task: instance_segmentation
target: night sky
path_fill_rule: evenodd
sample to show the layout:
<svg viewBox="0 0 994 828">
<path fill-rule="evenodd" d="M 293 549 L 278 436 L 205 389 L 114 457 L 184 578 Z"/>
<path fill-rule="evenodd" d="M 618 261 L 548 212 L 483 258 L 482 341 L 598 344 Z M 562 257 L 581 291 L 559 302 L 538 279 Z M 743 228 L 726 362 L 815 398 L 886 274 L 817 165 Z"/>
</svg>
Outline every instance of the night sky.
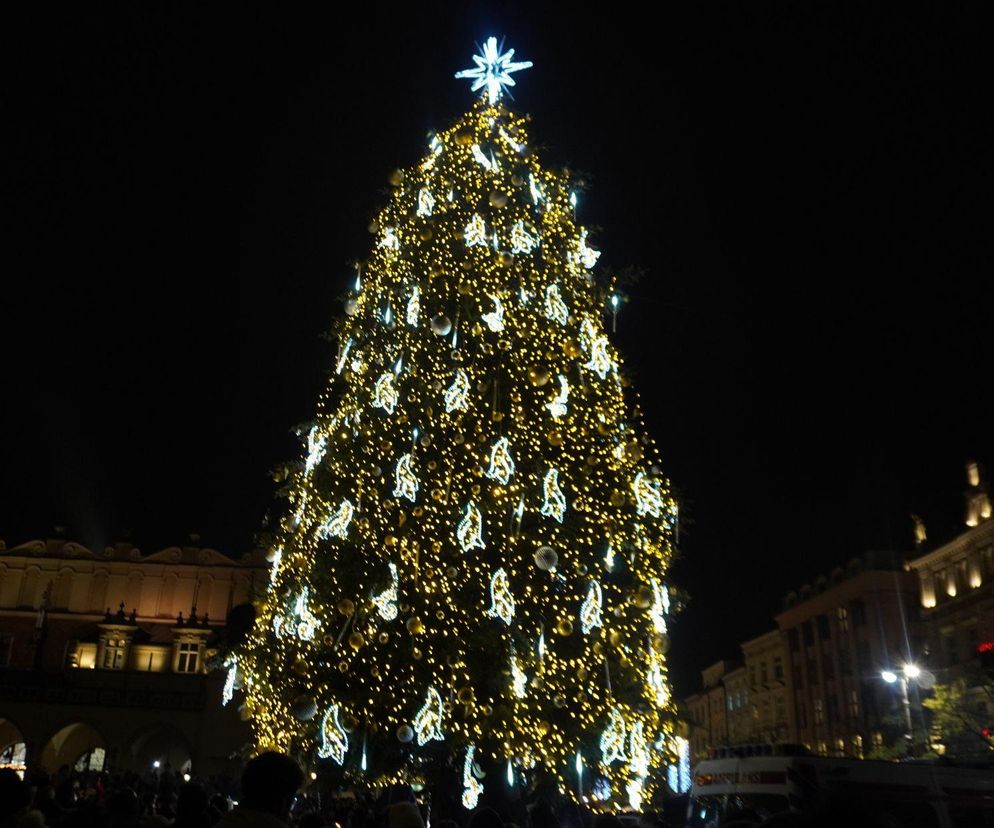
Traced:
<svg viewBox="0 0 994 828">
<path fill-rule="evenodd" d="M 468 83 L 452 79 L 487 35 L 502 35 L 536 68 L 519 74 L 513 108 L 530 113 L 545 164 L 570 166 L 587 184 L 579 212 L 608 268 L 637 267 L 644 272 L 618 319 L 618 337 L 685 516 L 674 580 L 691 594 L 691 606 L 674 626 L 672 661 L 679 692 L 693 687 L 698 669 L 769 627 L 784 593 L 872 547 L 903 556 L 911 547 L 909 512 L 922 514 L 933 540 L 948 539 L 962 524 L 963 463 L 971 456 L 994 466 L 991 214 L 992 168 L 990 20 L 936 5 L 926 13 L 892 5 L 731 4 L 719 12 L 656 5 L 660 22 L 612 2 L 598 18 L 576 6 L 411 4 L 394 16 L 379 4 L 359 4 L 345 16 L 305 16 L 284 8 L 123 6 L 117 12 L 30 12 L 4 21 L 4 189 L 0 465 L 0 536 L 10 546 L 65 528 L 66 536 L 98 548 L 127 536 L 147 552 L 200 534 L 202 543 L 236 555 L 248 549 L 274 499 L 270 468 L 301 453 L 291 428 L 311 417 L 336 347 L 323 337 L 352 278 L 351 264 L 372 248 L 367 224 L 386 197 L 390 170 L 419 161 L 430 130 L 446 126 L 471 104 Z"/>
</svg>

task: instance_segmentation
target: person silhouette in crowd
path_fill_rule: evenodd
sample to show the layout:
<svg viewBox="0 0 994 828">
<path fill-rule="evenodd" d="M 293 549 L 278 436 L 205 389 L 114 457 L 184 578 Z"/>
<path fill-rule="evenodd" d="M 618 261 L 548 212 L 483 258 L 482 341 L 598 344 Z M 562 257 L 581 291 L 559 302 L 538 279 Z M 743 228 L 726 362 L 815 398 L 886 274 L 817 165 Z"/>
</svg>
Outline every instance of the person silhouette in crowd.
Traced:
<svg viewBox="0 0 994 828">
<path fill-rule="evenodd" d="M 289 823 L 290 810 L 304 781 L 304 775 L 297 762 L 285 754 L 274 752 L 266 752 L 255 757 L 247 763 L 241 778 L 241 798 L 238 806 L 217 823 L 217 828 L 285 828 Z"/>
</svg>

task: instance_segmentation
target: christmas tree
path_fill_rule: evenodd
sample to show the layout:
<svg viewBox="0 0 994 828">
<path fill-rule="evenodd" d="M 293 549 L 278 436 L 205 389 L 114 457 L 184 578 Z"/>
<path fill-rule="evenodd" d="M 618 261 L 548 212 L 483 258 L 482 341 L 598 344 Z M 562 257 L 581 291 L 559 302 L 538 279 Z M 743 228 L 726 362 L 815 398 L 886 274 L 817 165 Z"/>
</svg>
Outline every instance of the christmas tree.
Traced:
<svg viewBox="0 0 994 828">
<path fill-rule="evenodd" d="M 467 76 L 484 95 L 453 126 L 432 136 L 421 164 L 392 176 L 393 196 L 374 222 L 375 246 L 346 301 L 332 378 L 306 439 L 306 456 L 287 479 L 288 510 L 273 540 L 271 582 L 249 641 L 230 657 L 226 701 L 240 685 L 259 749 L 278 748 L 376 780 L 408 778 L 445 763 L 462 775 L 465 807 L 474 807 L 485 785 L 512 785 L 530 775 L 549 774 L 563 790 L 608 807 L 640 807 L 671 762 L 672 711 L 665 664 L 669 599 L 665 581 L 676 509 L 604 321 L 618 307 L 613 280 L 597 267 L 599 253 L 575 218 L 576 194 L 568 174 L 544 168 L 530 145 L 526 120 L 505 108 L 501 95 L 522 67 L 491 38 Z M 480 780 L 474 770 L 489 763 L 507 772 Z"/>
</svg>

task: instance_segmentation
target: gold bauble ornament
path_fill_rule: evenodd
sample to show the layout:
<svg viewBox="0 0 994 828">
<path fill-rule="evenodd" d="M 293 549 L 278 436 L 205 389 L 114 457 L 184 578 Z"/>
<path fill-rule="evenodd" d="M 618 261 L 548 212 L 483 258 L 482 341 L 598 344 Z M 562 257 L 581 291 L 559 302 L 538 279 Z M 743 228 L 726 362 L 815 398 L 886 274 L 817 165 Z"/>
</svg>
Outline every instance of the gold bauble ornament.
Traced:
<svg viewBox="0 0 994 828">
<path fill-rule="evenodd" d="M 302 656 L 298 656 L 292 664 L 292 670 L 297 674 L 302 676 L 306 674 L 308 670 L 308 663 Z"/>
<path fill-rule="evenodd" d="M 654 598 L 654 594 L 651 587 L 643 584 L 639 587 L 635 597 L 635 605 L 641 609 L 646 609 L 652 605 Z"/>
<path fill-rule="evenodd" d="M 579 681 L 584 681 L 588 678 L 589 672 L 586 667 L 581 667 L 577 672 L 577 677 Z"/>
<path fill-rule="evenodd" d="M 436 618 L 439 620 L 444 620 L 445 616 L 445 614 L 443 610 L 440 609 L 436 611 Z"/>
<path fill-rule="evenodd" d="M 547 439 L 550 445 L 555 446 L 559 446 L 563 444 L 564 440 L 562 432 L 556 428 L 548 432 Z"/>
<path fill-rule="evenodd" d="M 613 430 L 611 425 L 607 423 L 603 422 L 598 422 L 596 427 L 599 434 L 606 436 L 611 434 Z"/>
<path fill-rule="evenodd" d="M 460 662 L 461 658 L 458 653 L 450 653 L 446 658 L 446 662 L 449 667 L 456 667 Z"/>
<path fill-rule="evenodd" d="M 423 651 L 419 648 L 415 647 L 412 651 L 412 657 L 416 660 L 421 660 L 423 656 Z"/>
<path fill-rule="evenodd" d="M 604 649 L 602 643 L 598 641 L 593 644 L 592 651 L 596 656 L 602 655 Z"/>
<path fill-rule="evenodd" d="M 415 616 L 406 621 L 406 626 L 409 632 L 416 635 L 424 632 L 425 628 L 423 623 L 419 617 Z"/>
<path fill-rule="evenodd" d="M 457 698 L 460 703 L 465 705 L 473 702 L 475 698 L 475 694 L 473 688 L 469 686 L 464 686 L 458 691 Z"/>
<path fill-rule="evenodd" d="M 407 613 L 411 608 L 409 604 L 405 602 L 401 602 L 399 605 L 399 609 L 401 613 Z"/>
<path fill-rule="evenodd" d="M 348 641 L 353 650 L 358 651 L 365 643 L 364 636 L 358 632 L 353 632 L 349 637 Z"/>
<path fill-rule="evenodd" d="M 624 505 L 626 498 L 624 491 L 616 489 L 612 491 L 609 497 L 609 501 L 610 505 L 617 507 Z"/>
<path fill-rule="evenodd" d="M 580 355 L 581 351 L 580 347 L 576 340 L 570 339 L 565 342 L 563 346 L 563 350 L 567 357 L 574 358 Z"/>
<path fill-rule="evenodd" d="M 472 131 L 468 129 L 461 129 L 455 134 L 455 139 L 458 144 L 462 146 L 469 146 L 475 143 L 474 137 Z"/>
<path fill-rule="evenodd" d="M 397 187 L 401 186 L 404 181 L 405 175 L 404 171 L 400 169 L 396 169 L 389 175 L 389 182 L 392 186 Z"/>
<path fill-rule="evenodd" d="M 563 637 L 567 637 L 572 634 L 574 628 L 572 620 L 568 618 L 561 618 L 556 621 L 555 630 L 557 634 Z"/>
<path fill-rule="evenodd" d="M 668 652 L 670 644 L 669 636 L 665 634 L 661 634 L 654 637 L 653 642 L 653 646 L 657 652 L 664 655 Z"/>
<path fill-rule="evenodd" d="M 558 694 L 554 697 L 553 702 L 555 707 L 560 709 L 565 707 L 566 701 L 565 697 L 561 694 Z"/>
<path fill-rule="evenodd" d="M 348 663 L 344 660 L 339 661 L 337 666 L 339 671 L 342 673 L 346 673 L 348 670 Z"/>
<path fill-rule="evenodd" d="M 379 633 L 378 638 L 379 643 L 386 644 L 389 640 L 389 633 L 385 632 Z"/>
<path fill-rule="evenodd" d="M 505 252 L 501 252 L 498 256 L 498 262 L 501 266 L 506 267 L 510 266 L 514 261 L 513 256 L 509 253 Z"/>
<path fill-rule="evenodd" d="M 481 714 L 486 717 L 490 717 L 493 713 L 493 707 L 490 705 L 483 705 L 480 709 Z"/>
<path fill-rule="evenodd" d="M 427 241 L 431 239 L 433 234 L 431 228 L 425 226 L 419 233 L 419 238 L 423 241 Z"/>
<path fill-rule="evenodd" d="M 239 719 L 244 722 L 250 721 L 253 716 L 253 711 L 246 705 L 244 704 L 239 707 L 238 711 Z"/>
<path fill-rule="evenodd" d="M 548 383 L 551 375 L 548 371 L 533 368 L 528 371 L 528 377 L 530 382 L 537 387 L 542 387 Z"/>
<path fill-rule="evenodd" d="M 538 732 L 542 737 L 548 734 L 550 730 L 550 724 L 544 720 L 537 723 L 536 728 Z"/>
<path fill-rule="evenodd" d="M 483 333 L 483 329 L 481 325 L 477 322 L 472 325 L 471 329 L 471 333 L 475 336 L 479 336 Z"/>
<path fill-rule="evenodd" d="M 370 670 L 370 675 L 374 678 L 380 678 L 381 672 L 377 666 L 373 666 Z"/>
<path fill-rule="evenodd" d="M 330 646 L 334 643 L 334 637 L 330 634 L 325 634 L 322 638 L 323 645 Z"/>
<path fill-rule="evenodd" d="M 506 194 L 496 191 L 494 191 L 489 194 L 489 202 L 492 207 L 501 208 L 505 207 L 509 198 Z"/>
<path fill-rule="evenodd" d="M 355 611 L 355 606 L 353 601 L 347 598 L 339 601 L 337 605 L 337 609 L 340 614 L 347 617 L 353 615 Z"/>
<path fill-rule="evenodd" d="M 384 544 L 389 547 L 397 546 L 397 540 L 396 536 L 389 535 L 384 538 Z"/>
<path fill-rule="evenodd" d="M 621 642 L 621 635 L 617 631 L 613 630 L 609 632 L 608 639 L 612 647 L 618 647 Z"/>
</svg>

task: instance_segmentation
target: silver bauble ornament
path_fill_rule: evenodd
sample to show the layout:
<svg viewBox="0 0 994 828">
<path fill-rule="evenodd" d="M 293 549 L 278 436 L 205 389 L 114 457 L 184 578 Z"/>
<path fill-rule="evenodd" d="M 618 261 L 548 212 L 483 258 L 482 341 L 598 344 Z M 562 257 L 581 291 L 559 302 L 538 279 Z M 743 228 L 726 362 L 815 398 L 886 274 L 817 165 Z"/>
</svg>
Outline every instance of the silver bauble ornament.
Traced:
<svg viewBox="0 0 994 828">
<path fill-rule="evenodd" d="M 301 695 L 292 701 L 291 710 L 294 718 L 301 722 L 306 722 L 311 720 L 317 715 L 317 706 L 314 698 L 308 695 Z"/>
<path fill-rule="evenodd" d="M 550 571 L 555 568 L 558 562 L 558 553 L 551 547 L 547 546 L 543 546 L 538 549 L 534 555 L 534 560 L 537 567 L 541 570 L 546 571 Z"/>
<path fill-rule="evenodd" d="M 396 730 L 397 738 L 403 743 L 408 743 L 412 741 L 414 737 L 414 731 L 412 727 L 408 725 L 402 725 Z"/>
<path fill-rule="evenodd" d="M 350 316 L 354 316 L 358 310 L 358 302 L 355 298 L 351 298 L 345 301 L 345 310 L 346 314 Z"/>
<path fill-rule="evenodd" d="M 436 335 L 443 336 L 449 334 L 452 328 L 452 322 L 446 315 L 442 314 L 434 317 L 431 321 L 431 326 L 432 330 Z"/>
</svg>

